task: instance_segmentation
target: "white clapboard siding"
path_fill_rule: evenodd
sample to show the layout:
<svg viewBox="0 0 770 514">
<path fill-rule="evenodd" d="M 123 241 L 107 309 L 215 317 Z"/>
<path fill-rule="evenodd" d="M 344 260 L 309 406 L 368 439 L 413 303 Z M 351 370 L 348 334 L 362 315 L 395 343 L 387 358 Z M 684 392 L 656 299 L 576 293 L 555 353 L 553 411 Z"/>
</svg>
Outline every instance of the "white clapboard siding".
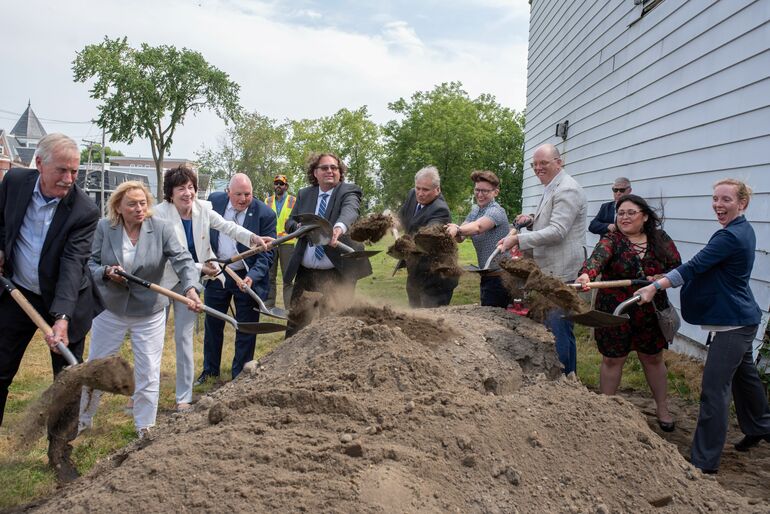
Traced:
<svg viewBox="0 0 770 514">
<path fill-rule="evenodd" d="M 666 230 L 675 241 L 684 261 L 695 255 L 718 228 L 711 206 L 712 184 L 721 178 L 734 177 L 747 181 L 755 191 L 747 213 L 758 238 L 751 286 L 764 315 L 757 343 L 761 343 L 770 307 L 770 99 L 770 0 L 665 0 L 641 18 L 642 6 L 631 0 L 589 0 L 569 3 L 562 0 L 531 0 L 525 157 L 528 163 L 537 145 L 554 142 L 562 152 L 565 168 L 586 190 L 590 220 L 611 196 L 610 187 L 616 176 L 631 178 L 634 192 L 644 197 L 664 214 Z M 543 187 L 528 168 L 524 181 L 523 212 L 534 212 L 541 195 Z M 696 352 L 707 336 L 700 328 L 684 324 L 680 332 L 679 348 Z M 569 132 L 566 141 L 555 137 L 555 126 L 569 119 Z M 589 233 L 587 239 L 589 253 L 599 238 Z M 679 307 L 679 291 L 669 291 L 673 305 Z"/>
</svg>

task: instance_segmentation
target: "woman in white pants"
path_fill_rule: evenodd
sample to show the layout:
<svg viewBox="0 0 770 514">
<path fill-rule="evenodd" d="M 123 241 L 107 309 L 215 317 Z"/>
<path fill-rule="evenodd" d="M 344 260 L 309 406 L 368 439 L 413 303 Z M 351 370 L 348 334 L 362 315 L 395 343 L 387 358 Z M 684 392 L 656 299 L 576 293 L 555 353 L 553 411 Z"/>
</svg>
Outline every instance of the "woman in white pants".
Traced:
<svg viewBox="0 0 770 514">
<path fill-rule="evenodd" d="M 161 356 L 165 337 L 165 309 L 169 300 L 146 288 L 135 284 L 129 284 L 115 272 L 121 269 L 155 283 L 161 281 L 167 261 L 181 278 L 183 292 L 188 299 L 186 307 L 193 312 L 198 312 L 203 308 L 197 292 L 201 287 L 198 281 L 198 273 L 191 255 L 178 241 L 171 224 L 151 217 L 152 194 L 142 182 L 130 181 L 122 183 L 111 196 L 108 205 L 108 218 L 99 221 L 94 237 L 89 267 L 107 309 L 93 320 L 89 359 L 101 358 L 117 353 L 122 345 L 126 332 L 130 332 L 134 361 L 135 384 L 133 414 L 139 438 L 146 436 L 148 428 L 155 424 L 159 394 Z M 90 427 L 102 392 L 85 388 L 81 398 L 80 429 Z"/>
<path fill-rule="evenodd" d="M 215 277 L 225 283 L 218 267 L 206 262 L 210 258 L 217 258 L 210 245 L 210 230 L 216 230 L 246 246 L 264 246 L 273 239 L 268 237 L 262 238 L 232 221 L 226 220 L 213 210 L 210 202 L 197 199 L 197 174 L 189 167 L 183 165 L 165 172 L 163 185 L 164 201 L 159 204 L 155 210 L 155 217 L 170 221 L 173 226 L 179 243 L 189 250 L 201 274 L 209 278 Z M 176 360 L 176 398 L 178 411 L 184 411 L 190 408 L 194 378 L 193 331 L 196 315 L 174 301 Z M 175 270 L 168 264 L 161 285 L 179 293 L 182 286 Z"/>
</svg>

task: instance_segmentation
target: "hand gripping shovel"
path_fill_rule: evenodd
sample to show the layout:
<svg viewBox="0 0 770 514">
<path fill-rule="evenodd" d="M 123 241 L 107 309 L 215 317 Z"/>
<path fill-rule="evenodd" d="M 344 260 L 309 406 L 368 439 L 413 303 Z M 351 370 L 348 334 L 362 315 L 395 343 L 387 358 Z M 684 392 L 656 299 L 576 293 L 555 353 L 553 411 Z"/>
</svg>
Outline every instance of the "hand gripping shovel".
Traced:
<svg viewBox="0 0 770 514">
<path fill-rule="evenodd" d="M 621 325 L 625 323 L 630 319 L 629 315 L 623 313 L 627 308 L 641 300 L 641 295 L 635 295 L 619 304 L 615 309 L 612 314 L 596 310 L 589 311 L 585 313 L 566 316 L 564 317 L 582 325 L 596 328 L 609 327 Z"/>
<path fill-rule="evenodd" d="M 0 284 L 10 295 L 40 330 L 47 336 L 53 333 L 52 329 L 44 319 L 15 286 L 6 278 L 0 275 Z M 70 350 L 61 342 L 57 342 L 56 347 L 71 367 L 78 364 L 77 360 Z"/>
<path fill-rule="evenodd" d="M 257 247 L 235 255 L 228 259 L 209 259 L 207 262 L 213 261 L 225 265 L 231 264 L 262 252 L 271 250 L 283 243 L 302 236 L 306 236 L 315 245 L 325 245 L 331 240 L 332 234 L 332 229 L 328 222 L 323 218 L 312 215 L 296 215 L 294 218 L 299 220 L 301 216 L 313 216 L 312 220 L 308 219 L 303 225 L 293 232 L 281 237 L 274 239 L 271 243 L 267 245 L 267 250 Z"/>
<path fill-rule="evenodd" d="M 210 307 L 204 305 L 203 310 L 208 314 L 224 321 L 230 324 L 238 331 L 248 334 L 263 334 L 277 332 L 287 330 L 284 325 L 273 323 L 251 322 L 238 322 L 233 318 Z M 177 301 L 187 303 L 189 298 L 138 277 L 119 270 L 114 272 L 131 282 L 142 286 Z"/>
<path fill-rule="evenodd" d="M 489 257 L 485 263 L 483 268 L 479 268 L 474 265 L 470 265 L 464 268 L 465 271 L 474 272 L 479 273 L 483 275 L 488 274 L 495 271 L 500 271 L 496 269 L 492 270 L 490 267 L 495 258 L 502 252 L 501 247 L 497 246 L 494 251 Z M 511 230 L 511 234 L 517 233 L 522 227 L 522 225 L 514 224 L 514 228 L 515 232 Z"/>
<path fill-rule="evenodd" d="M 244 281 L 239 277 L 237 273 L 227 266 L 222 266 L 224 271 L 234 280 L 236 284 L 256 302 L 258 306 L 257 310 L 261 313 L 278 319 L 287 320 L 288 318 L 288 313 L 284 310 L 277 307 L 268 308 L 254 290 L 249 287 L 244 287 Z"/>
<path fill-rule="evenodd" d="M 406 261 L 403 259 L 399 259 L 395 265 L 391 276 L 394 277 L 399 270 L 406 267 Z M 391 231 L 394 238 L 394 240 L 398 240 L 400 236 L 398 229 L 395 227 L 391 227 Z"/>
<path fill-rule="evenodd" d="M 326 219 L 314 214 L 306 213 L 294 215 L 293 218 L 304 226 L 313 225 L 320 227 L 320 231 L 324 236 L 329 235 L 327 237 L 309 236 L 314 246 L 324 246 L 329 244 L 333 231 L 331 224 Z M 358 251 L 342 242 L 338 241 L 337 248 L 341 250 L 343 258 L 367 258 L 380 253 L 380 251 L 366 250 L 362 250 Z"/>
</svg>

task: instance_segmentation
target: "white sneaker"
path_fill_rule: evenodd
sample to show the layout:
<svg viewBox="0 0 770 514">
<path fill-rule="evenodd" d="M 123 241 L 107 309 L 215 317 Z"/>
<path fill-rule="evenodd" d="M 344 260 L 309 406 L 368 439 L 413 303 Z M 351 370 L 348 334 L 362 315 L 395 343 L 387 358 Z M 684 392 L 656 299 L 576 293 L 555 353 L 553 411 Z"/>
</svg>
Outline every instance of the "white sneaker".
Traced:
<svg viewBox="0 0 770 514">
<path fill-rule="evenodd" d="M 190 403 L 186 402 L 181 402 L 176 405 L 176 411 L 179 412 L 185 412 L 189 411 L 193 409 L 193 407 Z"/>
<path fill-rule="evenodd" d="M 144 440 L 148 440 L 148 441 L 152 439 L 151 434 L 150 427 L 145 427 L 137 430 L 138 438 L 140 441 Z"/>
</svg>

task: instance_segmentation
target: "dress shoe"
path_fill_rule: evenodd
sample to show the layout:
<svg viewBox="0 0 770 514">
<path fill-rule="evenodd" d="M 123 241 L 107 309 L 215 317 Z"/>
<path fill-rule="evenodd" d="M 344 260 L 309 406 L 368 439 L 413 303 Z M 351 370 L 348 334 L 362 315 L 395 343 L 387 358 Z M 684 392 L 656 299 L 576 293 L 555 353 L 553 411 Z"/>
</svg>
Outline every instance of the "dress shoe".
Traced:
<svg viewBox="0 0 770 514">
<path fill-rule="evenodd" d="M 718 469 L 700 469 L 700 470 L 703 474 L 714 475 L 718 474 Z"/>
<path fill-rule="evenodd" d="M 196 380 L 194 383 L 195 386 L 199 386 L 204 384 L 209 378 L 218 378 L 218 375 L 206 374 L 208 373 L 203 372 Z"/>
<path fill-rule="evenodd" d="M 745 452 L 752 448 L 756 446 L 763 440 L 770 443 L 770 434 L 765 434 L 756 436 L 748 435 L 744 436 L 739 442 L 735 443 L 734 447 L 738 451 Z"/>
<path fill-rule="evenodd" d="M 662 431 L 667 432 L 673 432 L 675 429 L 675 420 L 668 422 L 658 419 L 657 421 L 659 426 Z"/>
</svg>

